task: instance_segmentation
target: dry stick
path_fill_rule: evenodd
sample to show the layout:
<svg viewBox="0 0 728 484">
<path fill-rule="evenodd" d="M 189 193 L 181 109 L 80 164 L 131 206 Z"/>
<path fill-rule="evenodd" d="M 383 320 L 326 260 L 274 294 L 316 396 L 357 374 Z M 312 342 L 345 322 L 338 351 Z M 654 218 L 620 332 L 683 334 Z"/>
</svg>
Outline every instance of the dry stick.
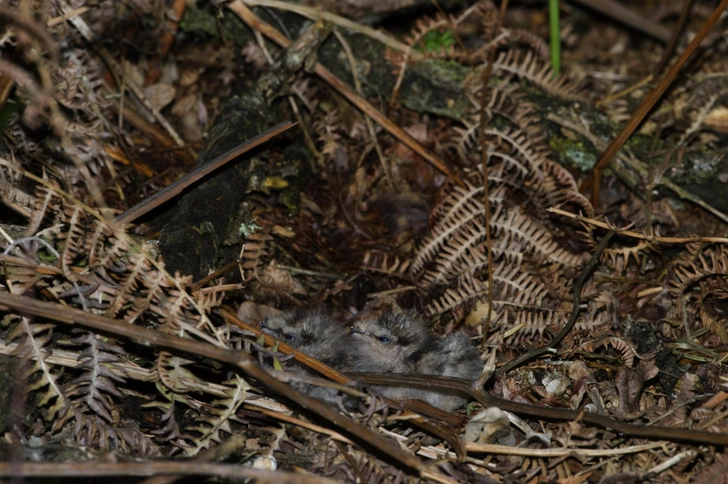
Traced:
<svg viewBox="0 0 728 484">
<path fill-rule="evenodd" d="M 685 429 L 638 425 L 616 420 L 606 416 L 580 410 L 574 410 L 525 404 L 492 396 L 481 388 L 473 388 L 473 382 L 468 380 L 434 375 L 351 373 L 350 376 L 371 385 L 386 386 L 411 386 L 433 390 L 438 388 L 457 391 L 474 399 L 486 407 L 496 407 L 513 413 L 547 420 L 584 422 L 622 433 L 629 436 L 650 439 L 656 439 L 722 446 L 728 446 L 728 434 Z"/>
<path fill-rule="evenodd" d="M 307 18 L 314 20 L 322 19 L 332 24 L 363 35 L 368 37 L 396 51 L 407 52 L 411 47 L 399 41 L 393 36 L 383 31 L 374 29 L 356 22 L 344 17 L 312 7 L 276 0 L 243 0 L 244 4 L 249 7 L 253 7 L 257 6 L 292 12 Z M 413 51 L 410 56 L 416 60 L 423 60 L 427 56 L 417 51 Z"/>
<path fill-rule="evenodd" d="M 529 352 L 511 361 L 499 369 L 496 374 L 501 375 L 506 373 L 512 369 L 517 367 L 542 355 L 553 351 L 571 330 L 575 323 L 580 311 L 581 291 L 584 283 L 591 272 L 598 262 L 600 255 L 606 247 L 608 242 L 615 233 L 612 229 L 603 238 L 598 245 L 595 251 L 578 278 L 574 285 L 573 308 L 568 321 L 559 333 L 545 346 Z"/>
<path fill-rule="evenodd" d="M 170 150 L 191 164 L 195 162 L 197 157 L 192 150 L 177 146 L 176 142 L 164 131 L 125 104 L 122 108 L 121 104 L 111 103 L 110 108 L 123 118 L 123 120 L 148 137 L 154 143 L 158 144 L 162 148 L 177 148 Z"/>
<path fill-rule="evenodd" d="M 144 86 L 149 86 L 156 83 L 161 76 L 162 71 L 161 66 L 173 44 L 178 30 L 180 21 L 184 15 L 187 4 L 187 0 L 174 0 L 170 9 L 165 12 L 166 14 L 163 21 L 162 34 L 159 40 L 158 57 L 150 59 L 149 64 L 149 69 L 146 74 L 144 81 Z"/>
<path fill-rule="evenodd" d="M 384 173 L 386 179 L 390 187 L 394 190 L 394 183 L 390 168 L 387 162 L 379 142 L 376 136 L 376 132 L 370 117 L 365 116 L 366 123 L 368 132 L 370 136 Z M 356 64 L 353 53 L 349 44 L 341 33 L 335 29 L 334 34 L 339 42 L 346 55 L 350 68 L 355 88 L 357 93 L 363 93 L 357 72 Z"/>
<path fill-rule="evenodd" d="M 489 90 L 488 86 L 496 56 L 496 44 L 494 41 L 489 52 L 488 63 L 483 72 L 482 79 L 479 119 L 480 123 L 481 153 L 481 160 L 483 183 L 484 222 L 486 237 L 486 255 L 488 263 L 488 290 L 487 297 L 488 309 L 485 322 L 482 328 L 483 340 L 483 346 L 487 340 L 493 312 L 493 255 L 490 224 L 491 220 L 491 209 L 489 196 L 488 145 L 486 138 L 486 122 L 487 112 L 486 108 Z M 500 9 L 491 40 L 497 38 L 508 4 L 508 0 L 502 0 Z"/>
<path fill-rule="evenodd" d="M 279 471 L 267 471 L 248 468 L 238 465 L 209 462 L 188 462 L 176 460 L 159 462 L 142 462 L 138 461 L 114 463 L 104 462 L 91 462 L 77 463 L 55 462 L 42 463 L 30 462 L 0 462 L 0 477 L 54 477 L 58 478 L 85 477 L 140 476 L 167 475 L 190 476 L 194 475 L 254 479 L 257 483 L 310 484 L 316 484 L 320 483 L 335 484 L 337 481 L 312 475 Z"/>
<path fill-rule="evenodd" d="M 598 193 L 600 185 L 602 171 L 633 133 L 652 108 L 676 78 L 683 66 L 707 35 L 722 13 L 728 5 L 728 0 L 723 0 L 682 54 L 665 75 L 656 88 L 647 95 L 633 116 L 630 120 L 602 154 L 593 168 L 592 174 L 580 187 L 580 191 L 585 191 L 591 184 L 593 205 L 598 205 Z"/>
<path fill-rule="evenodd" d="M 439 474 L 429 470 L 417 459 L 389 441 L 358 423 L 340 414 L 323 402 L 294 390 L 288 385 L 272 377 L 268 371 L 256 365 L 248 352 L 231 350 L 165 333 L 127 324 L 123 321 L 93 314 L 77 309 L 8 293 L 0 293 L 0 310 L 4 310 L 3 306 L 22 313 L 49 319 L 64 324 L 81 326 L 92 330 L 117 336 L 145 341 L 164 348 L 205 357 L 228 364 L 239 369 L 249 377 L 255 379 L 304 408 L 311 410 L 363 443 L 367 443 L 381 451 L 385 455 L 397 461 L 411 469 L 419 471 L 423 476 L 442 481 L 447 480 Z"/>
<path fill-rule="evenodd" d="M 91 10 L 92 7 L 83 6 L 75 9 L 67 13 L 57 17 L 50 19 L 46 22 L 47 27 L 53 27 L 60 24 L 65 22 L 76 16 L 81 15 Z"/>
<path fill-rule="evenodd" d="M 653 72 L 654 76 L 657 76 L 663 69 L 674 52 L 683 31 L 687 23 L 693 0 L 684 0 L 679 19 L 673 30 L 669 43 L 664 50 L 661 58 Z"/>
<path fill-rule="evenodd" d="M 578 221 L 605 229 L 614 231 L 620 235 L 655 243 L 676 244 L 686 244 L 695 242 L 728 244 L 728 238 L 720 237 L 703 237 L 699 236 L 691 237 L 664 237 L 646 234 L 646 233 L 617 228 L 609 222 L 605 222 L 575 214 L 553 207 L 546 210 L 553 213 L 567 217 Z"/>
<path fill-rule="evenodd" d="M 337 78 L 320 63 L 316 63 L 314 72 L 368 116 L 372 118 L 385 128 L 392 135 L 415 152 L 443 174 L 452 177 L 451 172 L 440 158 L 427 150 L 410 135 L 392 122 L 367 101 L 351 90 L 347 85 Z M 273 27 L 260 19 L 244 4 L 240 0 L 236 0 L 226 6 L 235 13 L 251 28 L 261 33 L 272 40 L 281 47 L 288 47 L 291 42 Z M 453 177 L 459 185 L 464 186 L 463 182 L 457 178 Z"/>
<path fill-rule="evenodd" d="M 129 223 L 177 195 L 190 185 L 244 153 L 260 145 L 297 124 L 288 121 L 281 123 L 222 154 L 211 161 L 193 171 L 174 183 L 157 192 L 152 196 L 141 201 L 117 217 L 115 221 L 121 224 Z"/>
</svg>

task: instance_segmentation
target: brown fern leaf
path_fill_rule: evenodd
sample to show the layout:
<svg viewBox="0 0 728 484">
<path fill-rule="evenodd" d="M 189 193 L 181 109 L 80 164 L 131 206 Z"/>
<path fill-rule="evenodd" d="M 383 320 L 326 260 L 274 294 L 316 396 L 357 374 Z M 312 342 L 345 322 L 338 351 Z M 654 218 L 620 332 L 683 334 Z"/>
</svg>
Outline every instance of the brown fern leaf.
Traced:
<svg viewBox="0 0 728 484">
<path fill-rule="evenodd" d="M 573 254 L 559 246 L 557 242 L 552 239 L 548 231 L 538 222 L 525 215 L 519 207 L 509 210 L 506 218 L 502 221 L 494 221 L 497 234 L 509 245 L 523 243 L 525 252 L 532 253 L 540 260 L 547 262 L 556 262 L 569 267 L 578 267 L 583 261 L 582 255 Z"/>
<path fill-rule="evenodd" d="M 241 266 L 244 271 L 245 279 L 257 279 L 261 272 L 261 268 L 267 255 L 267 247 L 269 243 L 273 238 L 270 234 L 269 229 L 265 228 L 264 230 L 252 234 L 248 236 L 243 248 L 243 253 L 241 257 L 242 262 Z"/>
<path fill-rule="evenodd" d="M 606 337 L 584 343 L 584 347 L 586 351 L 593 352 L 598 347 L 606 347 L 611 346 L 621 353 L 623 364 L 629 368 L 633 367 L 635 357 L 641 358 L 633 344 L 629 341 L 623 338 L 613 337 Z"/>
<path fill-rule="evenodd" d="M 134 294 L 142 284 L 142 280 L 151 270 L 151 266 L 147 258 L 141 254 L 135 254 L 130 258 L 130 262 L 127 266 L 122 281 L 115 287 L 116 294 L 105 314 L 109 317 L 116 317 L 128 302 L 129 303 L 136 298 Z"/>
<path fill-rule="evenodd" d="M 58 197 L 55 191 L 51 190 L 44 186 L 40 186 L 36 191 L 34 207 L 30 219 L 26 228 L 26 236 L 31 236 L 36 234 L 44 219 L 48 211 L 53 209 L 58 202 Z"/>
<path fill-rule="evenodd" d="M 126 256 L 129 250 L 129 245 L 124 238 L 115 236 L 115 232 L 113 228 L 105 224 L 95 220 L 93 233 L 88 237 L 85 250 L 88 258 L 89 266 L 95 270 L 108 268 L 121 267 L 119 261 L 122 257 Z"/>
<path fill-rule="evenodd" d="M 395 255 L 366 251 L 361 264 L 363 270 L 382 273 L 392 277 L 397 277 L 403 279 L 407 279 L 411 262 L 407 259 L 402 258 Z"/>
<path fill-rule="evenodd" d="M 522 61 L 517 50 L 510 50 L 499 55 L 494 64 L 494 71 L 508 73 L 516 76 L 536 86 L 546 93 L 556 97 L 571 100 L 582 100 L 582 97 L 578 94 L 579 88 L 563 75 L 554 76 L 551 67 L 548 63 L 542 63 L 530 50 L 526 54 Z"/>
<path fill-rule="evenodd" d="M 75 282 L 77 277 L 72 270 L 71 267 L 83 252 L 85 231 L 82 223 L 84 216 L 80 207 L 70 207 L 65 210 L 64 218 L 68 228 L 58 238 L 64 241 L 64 246 L 61 255 L 61 264 L 64 274 L 69 281 Z"/>
<path fill-rule="evenodd" d="M 541 336 L 548 327 L 561 327 L 566 321 L 564 315 L 556 311 L 544 310 L 535 310 L 523 309 L 515 312 L 516 317 L 511 325 L 519 329 L 522 337 L 533 336 L 537 335 Z M 511 331 L 513 335 L 518 334 L 514 331 Z"/>
<path fill-rule="evenodd" d="M 639 266 L 641 262 L 640 260 L 641 256 L 645 255 L 652 251 L 656 251 L 660 249 L 654 244 L 648 241 L 639 241 L 634 247 L 611 247 L 605 249 L 602 258 L 607 261 L 610 267 L 616 270 L 619 274 L 623 274 L 632 259 L 635 265 Z"/>
<path fill-rule="evenodd" d="M 30 392 L 38 390 L 44 390 L 42 394 L 37 397 L 36 404 L 41 408 L 45 407 L 42 412 L 44 419 L 48 421 L 59 420 L 66 414 L 69 407 L 69 402 L 57 380 L 61 371 L 46 361 L 51 352 L 49 343 L 51 342 L 55 325 L 47 324 L 32 323 L 29 319 L 11 314 L 6 314 L 2 321 L 2 326 L 9 329 L 5 339 L 6 344 L 16 342 L 17 346 L 13 354 L 20 358 L 22 371 L 21 377 L 27 381 L 26 391 Z"/>
<path fill-rule="evenodd" d="M 77 345 L 84 345 L 85 349 L 79 354 L 78 359 L 79 364 L 76 368 L 82 370 L 82 374 L 70 382 L 64 390 L 65 395 L 69 398 L 82 402 L 108 423 L 113 423 L 112 406 L 108 396 L 114 396 L 122 399 L 122 393 L 117 389 L 115 382 L 123 382 L 124 380 L 112 371 L 109 364 L 117 363 L 122 361 L 120 355 L 125 353 L 124 349 L 109 340 L 102 340 L 99 336 L 89 333 L 85 333 L 81 336 L 75 338 L 70 342 Z"/>
<path fill-rule="evenodd" d="M 728 251 L 722 246 L 710 247 L 706 248 L 705 244 L 694 243 L 687 246 L 686 253 L 677 260 L 673 266 L 668 282 L 670 293 L 675 297 L 680 313 L 691 300 L 695 300 L 699 318 L 704 327 L 721 338 L 724 343 L 728 343 L 728 329 L 724 318 L 716 318 L 707 303 L 713 299 L 723 301 L 728 298 Z"/>
</svg>

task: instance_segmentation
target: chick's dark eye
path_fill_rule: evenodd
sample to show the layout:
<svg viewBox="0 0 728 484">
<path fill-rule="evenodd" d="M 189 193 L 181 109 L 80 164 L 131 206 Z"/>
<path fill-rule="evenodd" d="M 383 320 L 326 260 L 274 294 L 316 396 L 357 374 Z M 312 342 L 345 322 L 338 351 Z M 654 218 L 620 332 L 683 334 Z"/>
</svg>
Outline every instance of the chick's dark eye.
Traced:
<svg viewBox="0 0 728 484">
<path fill-rule="evenodd" d="M 269 318 L 264 318 L 259 322 L 259 326 L 265 328 L 266 328 L 269 320 Z"/>
<path fill-rule="evenodd" d="M 284 334 L 284 336 L 287 341 L 291 341 L 295 340 L 295 336 L 291 334 Z"/>
<path fill-rule="evenodd" d="M 379 341 L 385 344 L 387 344 L 391 341 L 389 337 L 385 336 L 381 336 L 377 339 L 379 339 Z"/>
</svg>

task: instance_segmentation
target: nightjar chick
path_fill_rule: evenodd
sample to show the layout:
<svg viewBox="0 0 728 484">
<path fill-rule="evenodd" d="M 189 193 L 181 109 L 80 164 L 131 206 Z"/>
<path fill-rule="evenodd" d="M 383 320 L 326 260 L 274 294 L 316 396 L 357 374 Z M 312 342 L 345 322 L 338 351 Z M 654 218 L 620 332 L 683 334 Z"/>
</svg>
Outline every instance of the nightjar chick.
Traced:
<svg viewBox="0 0 728 484">
<path fill-rule="evenodd" d="M 352 366 L 355 371 L 367 372 L 420 374 L 446 376 L 470 379 L 477 379 L 481 374 L 483 365 L 478 352 L 463 332 L 455 332 L 441 339 L 436 337 L 430 332 L 422 318 L 413 312 L 396 311 L 383 313 L 375 317 L 355 322 L 352 326 L 353 352 Z M 374 387 L 381 395 L 393 399 L 421 399 L 438 408 L 450 412 L 464 404 L 466 400 L 458 396 L 446 393 L 401 387 Z"/>
<path fill-rule="evenodd" d="M 319 309 L 296 309 L 284 312 L 278 316 L 264 319 L 260 322 L 260 326 L 264 332 L 282 341 L 333 368 L 342 371 L 347 371 L 351 369 L 351 360 L 349 346 L 351 339 L 350 331 L 336 320 Z M 293 387 L 316 398 L 333 402 L 336 396 L 336 390 L 304 384 L 294 384 Z M 309 376 L 319 376 L 293 360 L 288 368 L 294 372 Z"/>
</svg>

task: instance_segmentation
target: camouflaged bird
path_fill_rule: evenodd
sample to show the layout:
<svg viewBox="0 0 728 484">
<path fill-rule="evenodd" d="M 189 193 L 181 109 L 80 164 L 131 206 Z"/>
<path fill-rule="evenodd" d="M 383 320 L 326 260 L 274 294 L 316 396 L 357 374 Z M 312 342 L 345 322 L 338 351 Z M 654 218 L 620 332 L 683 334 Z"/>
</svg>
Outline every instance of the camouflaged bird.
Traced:
<svg viewBox="0 0 728 484">
<path fill-rule="evenodd" d="M 483 365 L 478 352 L 469 340 L 466 334 L 460 331 L 452 333 L 443 338 L 437 338 L 428 329 L 423 319 L 415 313 L 398 310 L 381 312 L 378 316 L 358 320 L 352 324 L 353 345 L 352 366 L 353 370 L 361 372 L 396 373 L 447 376 L 473 380 L 481 375 Z M 448 412 L 452 411 L 465 403 L 465 399 L 451 394 L 413 388 L 397 387 L 374 387 L 374 389 L 387 398 L 398 400 L 419 399 Z"/>
<path fill-rule="evenodd" d="M 351 335 L 349 330 L 335 319 L 325 313 L 318 307 L 317 309 L 297 309 L 284 312 L 277 316 L 265 319 L 260 322 L 260 326 L 264 332 L 333 368 L 342 371 L 347 371 L 351 369 L 351 356 L 348 350 Z M 313 397 L 331 402 L 335 401 L 336 393 L 334 389 L 299 383 L 294 383 L 293 387 Z M 287 368 L 295 373 L 309 376 L 319 376 L 298 362 L 293 362 Z"/>
</svg>

